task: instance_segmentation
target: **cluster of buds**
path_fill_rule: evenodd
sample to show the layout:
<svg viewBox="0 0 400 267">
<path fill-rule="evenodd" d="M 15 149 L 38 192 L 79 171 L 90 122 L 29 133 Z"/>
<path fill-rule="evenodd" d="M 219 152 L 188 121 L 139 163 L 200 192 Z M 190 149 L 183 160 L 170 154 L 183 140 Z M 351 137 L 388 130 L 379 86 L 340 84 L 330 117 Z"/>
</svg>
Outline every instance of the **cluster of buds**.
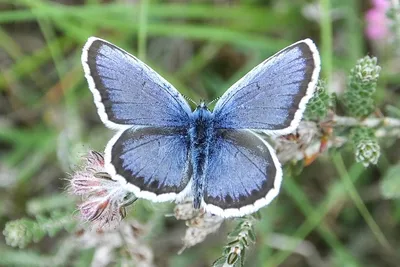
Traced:
<svg viewBox="0 0 400 267">
<path fill-rule="evenodd" d="M 381 67 L 377 65 L 377 57 L 372 57 L 367 56 L 357 61 L 356 65 L 351 71 L 349 77 L 349 84 L 347 90 L 344 95 L 344 103 L 346 107 L 349 114 L 356 117 L 364 117 L 368 115 L 373 111 L 374 107 L 373 95 L 374 95 L 376 88 L 377 81 L 380 73 Z"/>
<path fill-rule="evenodd" d="M 106 171 L 104 167 L 104 157 L 98 152 L 90 151 L 87 156 L 85 166 L 80 170 L 74 173 L 70 180 L 70 192 L 75 195 L 81 196 L 83 200 L 81 204 L 78 207 L 83 220 L 90 222 L 98 228 L 112 228 L 118 225 L 121 220 L 126 217 L 126 207 L 132 204 L 137 199 L 134 194 L 126 190 L 119 182 L 112 180 L 110 176 Z"/>
<path fill-rule="evenodd" d="M 31 220 L 25 219 L 21 219 L 13 221 L 7 223 L 4 229 L 3 234 L 5 236 L 6 242 L 10 246 L 22 248 L 26 247 L 32 241 L 36 242 L 42 238 L 44 234 L 42 230 L 39 225 L 35 222 Z"/>
<path fill-rule="evenodd" d="M 378 160 L 380 156 L 380 147 L 375 136 L 373 129 L 366 127 L 357 127 L 352 130 L 351 137 L 354 147 L 355 151 L 356 161 L 362 163 L 366 168 L 371 164 L 377 164 Z"/>
<path fill-rule="evenodd" d="M 362 88 L 360 86 L 366 86 L 372 84 L 376 84 L 380 73 L 381 67 L 377 65 L 377 57 L 372 57 L 366 56 L 358 60 L 356 65 L 350 72 L 350 85 L 359 87 L 358 89 L 368 94 L 374 93 L 374 90 L 366 87 Z"/>
<path fill-rule="evenodd" d="M 332 104 L 331 105 L 332 99 L 330 95 L 329 95 L 326 89 L 326 83 L 320 80 L 319 80 L 314 94 L 313 96 L 308 103 L 305 111 L 304 116 L 306 120 L 319 120 L 325 118 L 327 115 L 329 108 Z"/>
</svg>

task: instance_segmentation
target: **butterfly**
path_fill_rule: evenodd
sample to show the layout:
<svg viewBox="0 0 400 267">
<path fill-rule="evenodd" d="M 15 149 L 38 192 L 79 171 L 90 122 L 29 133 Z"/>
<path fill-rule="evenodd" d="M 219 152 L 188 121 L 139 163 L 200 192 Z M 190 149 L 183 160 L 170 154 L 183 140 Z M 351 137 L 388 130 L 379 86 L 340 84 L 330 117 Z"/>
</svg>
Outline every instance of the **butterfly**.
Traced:
<svg viewBox="0 0 400 267">
<path fill-rule="evenodd" d="M 193 111 L 185 99 L 172 85 L 143 62 L 122 49 L 104 40 L 91 36 L 84 46 L 81 59 L 86 78 L 101 120 L 107 127 L 118 131 L 105 147 L 105 168 L 110 175 L 138 197 L 156 202 L 171 201 L 181 201 L 189 196 L 193 201 L 193 207 L 223 217 L 238 217 L 250 214 L 267 205 L 278 195 L 282 180 L 282 168 L 274 149 L 256 131 L 272 135 L 284 135 L 293 132 L 299 124 L 307 103 L 314 93 L 320 70 L 320 57 L 313 40 L 307 39 L 294 43 L 262 62 L 229 88 L 218 100 L 212 112 L 205 102 L 201 102 Z"/>
</svg>

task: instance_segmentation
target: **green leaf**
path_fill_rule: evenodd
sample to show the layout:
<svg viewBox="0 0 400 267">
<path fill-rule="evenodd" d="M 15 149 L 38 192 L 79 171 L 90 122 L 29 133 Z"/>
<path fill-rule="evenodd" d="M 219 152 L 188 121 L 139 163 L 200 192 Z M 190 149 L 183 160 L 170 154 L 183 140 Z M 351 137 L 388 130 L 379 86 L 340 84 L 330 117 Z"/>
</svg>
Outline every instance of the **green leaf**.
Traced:
<svg viewBox="0 0 400 267">
<path fill-rule="evenodd" d="M 254 230 L 253 229 L 248 231 L 248 235 L 251 241 L 254 242 L 256 241 L 256 236 Z"/>
<path fill-rule="evenodd" d="M 383 178 L 383 179 L 380 185 L 380 188 L 382 196 L 387 199 L 396 199 L 400 198 L 400 164 L 398 164 L 389 168 L 389 169 Z"/>
<path fill-rule="evenodd" d="M 219 258 L 215 261 L 214 262 L 212 265 L 214 267 L 223 267 L 227 265 L 225 265 L 227 258 L 226 256 L 223 256 Z"/>
<path fill-rule="evenodd" d="M 54 195 L 50 195 L 31 199 L 27 204 L 27 211 L 30 215 L 34 215 L 42 214 L 48 212 L 50 212 L 56 209 L 58 209 L 65 208 L 70 209 L 74 206 L 74 202 L 73 198 L 70 197 L 63 194 L 52 194 Z"/>
<path fill-rule="evenodd" d="M 4 247 L 0 247 L 0 266 L 28 266 L 32 267 L 53 266 L 49 257 L 32 251 L 16 250 L 9 249 Z"/>
<path fill-rule="evenodd" d="M 233 231 L 228 234 L 228 237 L 231 241 L 224 247 L 223 254 L 226 261 L 224 266 L 236 266 L 234 267 L 244 266 L 245 254 L 246 250 L 250 244 L 250 243 L 254 243 L 255 239 L 256 239 L 254 229 L 253 227 L 254 217 L 250 216 L 245 217 L 240 219 L 239 223 L 236 226 Z M 217 261 L 221 259 L 220 257 Z"/>
<path fill-rule="evenodd" d="M 238 254 L 235 252 L 231 252 L 227 257 L 227 258 L 226 262 L 230 265 L 231 265 L 235 264 L 238 260 L 239 258 L 239 254 Z"/>
</svg>

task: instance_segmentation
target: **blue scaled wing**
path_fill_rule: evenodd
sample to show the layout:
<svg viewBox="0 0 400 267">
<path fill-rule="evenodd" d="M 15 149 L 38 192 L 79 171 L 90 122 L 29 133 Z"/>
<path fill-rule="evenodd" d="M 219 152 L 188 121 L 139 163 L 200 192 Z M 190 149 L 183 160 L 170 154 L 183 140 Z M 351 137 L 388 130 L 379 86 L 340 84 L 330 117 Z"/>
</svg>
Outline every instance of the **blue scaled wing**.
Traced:
<svg viewBox="0 0 400 267">
<path fill-rule="evenodd" d="M 112 177 L 126 185 L 128 190 L 132 192 L 138 197 L 156 201 L 162 201 L 175 200 L 179 194 L 186 194 L 190 188 L 189 182 L 192 174 L 192 168 L 189 159 L 189 141 L 186 136 L 186 130 L 173 127 L 166 128 L 156 127 L 133 127 L 119 133 L 111 139 L 106 148 L 105 153 L 105 167 Z"/>
<path fill-rule="evenodd" d="M 206 211 L 213 213 L 222 217 L 237 217 L 252 213 L 271 202 L 279 192 L 282 178 L 282 170 L 273 148 L 255 133 L 250 130 L 239 130 L 221 129 L 216 131 L 216 135 L 213 147 L 210 148 L 209 161 L 209 165 L 207 170 L 203 205 Z"/>
<path fill-rule="evenodd" d="M 83 65 L 86 77 L 101 119 L 106 126 L 113 129 L 125 129 L 132 125 L 168 127 L 175 127 L 186 126 L 189 122 L 189 116 L 191 110 L 188 104 L 176 89 L 148 66 L 127 52 L 108 42 L 94 37 L 90 37 L 84 47 L 81 60 Z"/>
<path fill-rule="evenodd" d="M 320 70 L 320 59 L 317 48 L 309 38 L 294 44 L 282 50 L 257 66 L 231 87 L 227 91 L 218 101 L 214 109 L 215 119 L 215 128 L 236 129 L 250 129 L 265 130 L 266 133 L 277 134 L 287 134 L 292 132 L 298 125 L 301 119 L 307 103 L 312 96 L 314 92 Z"/>
</svg>

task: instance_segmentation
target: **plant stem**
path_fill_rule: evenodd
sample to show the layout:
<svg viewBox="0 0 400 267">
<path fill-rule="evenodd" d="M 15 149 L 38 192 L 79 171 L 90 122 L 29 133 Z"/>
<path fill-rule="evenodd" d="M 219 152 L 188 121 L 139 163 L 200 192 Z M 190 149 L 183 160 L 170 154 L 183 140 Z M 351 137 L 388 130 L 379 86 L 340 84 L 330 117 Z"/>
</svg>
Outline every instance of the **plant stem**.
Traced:
<svg viewBox="0 0 400 267">
<path fill-rule="evenodd" d="M 368 225 L 378 241 L 381 245 L 390 251 L 394 251 L 387 239 L 374 219 L 366 207 L 363 201 L 359 195 L 347 171 L 342 158 L 340 154 L 337 153 L 333 155 L 333 162 L 339 174 L 342 179 L 344 185 L 348 192 L 348 193 L 355 204 L 360 213 Z"/>
<path fill-rule="evenodd" d="M 360 120 L 356 118 L 351 117 L 347 117 L 335 115 L 333 119 L 333 120 L 337 126 L 364 126 L 373 128 L 381 125 L 385 127 L 400 127 L 400 119 L 393 118 L 389 117 L 377 118 L 367 118 L 363 120 Z"/>
<path fill-rule="evenodd" d="M 148 11 L 149 1 L 151 0 L 142 0 L 140 3 L 139 23 L 138 36 L 138 55 L 141 60 L 145 61 L 146 53 L 146 43 L 147 35 L 148 15 Z"/>
<path fill-rule="evenodd" d="M 331 5 L 330 0 L 320 0 L 321 12 L 321 43 L 322 65 L 322 71 L 323 77 L 327 80 L 328 84 L 330 84 L 333 65 L 332 52 L 332 32 L 331 15 L 330 11 Z"/>
</svg>

